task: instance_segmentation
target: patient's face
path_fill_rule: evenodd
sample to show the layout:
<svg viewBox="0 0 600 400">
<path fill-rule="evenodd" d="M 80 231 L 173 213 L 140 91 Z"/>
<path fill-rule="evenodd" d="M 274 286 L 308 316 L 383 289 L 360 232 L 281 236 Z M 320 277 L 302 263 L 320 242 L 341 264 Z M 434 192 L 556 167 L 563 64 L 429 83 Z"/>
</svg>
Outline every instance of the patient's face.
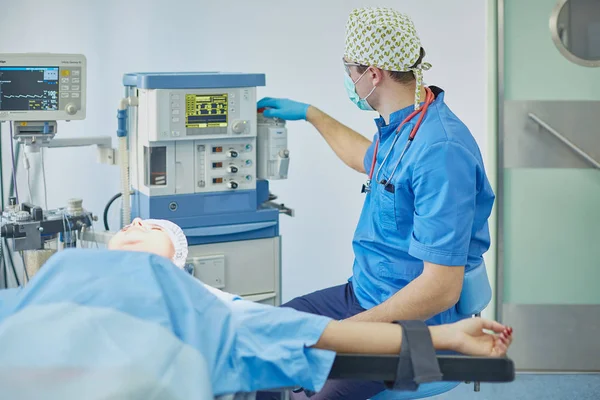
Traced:
<svg viewBox="0 0 600 400">
<path fill-rule="evenodd" d="M 145 222 L 139 218 L 135 218 L 131 225 L 127 226 L 117 233 L 108 243 L 108 248 L 114 250 L 121 250 L 147 252 L 157 254 L 170 259 L 174 257 L 175 251 L 173 243 L 167 233 L 161 227 Z"/>
</svg>

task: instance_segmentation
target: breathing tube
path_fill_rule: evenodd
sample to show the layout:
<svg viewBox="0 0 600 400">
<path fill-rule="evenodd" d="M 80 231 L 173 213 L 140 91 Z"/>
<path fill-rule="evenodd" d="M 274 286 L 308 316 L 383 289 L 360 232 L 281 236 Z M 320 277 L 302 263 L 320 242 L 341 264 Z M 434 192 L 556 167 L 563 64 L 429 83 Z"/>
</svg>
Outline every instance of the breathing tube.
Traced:
<svg viewBox="0 0 600 400">
<path fill-rule="evenodd" d="M 120 101 L 117 116 L 118 123 L 117 136 L 119 141 L 118 148 L 120 172 L 121 193 L 122 201 L 122 219 L 121 223 L 123 227 L 131 222 L 130 184 L 129 177 L 129 160 L 127 130 L 127 121 L 128 107 L 130 104 L 130 99 L 125 98 Z"/>
</svg>

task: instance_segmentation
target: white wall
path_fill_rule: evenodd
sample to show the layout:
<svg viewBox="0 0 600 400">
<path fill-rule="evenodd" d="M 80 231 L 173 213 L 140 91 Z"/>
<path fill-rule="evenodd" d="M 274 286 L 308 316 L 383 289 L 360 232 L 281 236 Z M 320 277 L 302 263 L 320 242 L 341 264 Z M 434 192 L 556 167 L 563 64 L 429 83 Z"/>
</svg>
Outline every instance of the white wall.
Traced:
<svg viewBox="0 0 600 400">
<path fill-rule="evenodd" d="M 121 79 L 122 73 L 136 71 L 195 71 L 218 70 L 267 73 L 267 87 L 259 89 L 259 96 L 283 96 L 312 103 L 369 137 L 374 133 L 373 114 L 360 111 L 347 99 L 343 84 L 342 56 L 346 18 L 352 8 L 363 6 L 390 6 L 410 14 L 414 20 L 433 68 L 426 75 L 426 83 L 439 85 L 447 91 L 447 102 L 472 130 L 482 149 L 486 148 L 485 119 L 486 101 L 485 2 L 478 0 L 447 1 L 443 0 L 400 1 L 382 0 L 227 1 L 181 0 L 162 1 L 154 0 L 59 0 L 52 2 L 33 0 L 0 0 L 0 52 L 65 52 L 84 53 L 88 60 L 88 116 L 85 121 L 60 124 L 60 136 L 114 135 L 116 106 L 122 92 Z M 342 283 L 350 276 L 353 258 L 351 241 L 363 200 L 359 190 L 364 178 L 343 165 L 314 130 L 305 122 L 289 123 L 292 162 L 289 180 L 272 184 L 272 189 L 286 205 L 297 210 L 294 219 L 282 215 L 284 300 L 319 288 Z M 46 159 L 50 207 L 60 206 L 71 196 L 83 197 L 87 207 L 100 215 L 107 200 L 118 191 L 118 172 L 115 167 L 96 164 L 94 149 L 47 150 Z M 8 168 L 9 153 L 3 152 L 4 166 Z M 5 123 L 3 129 L 4 143 L 8 143 Z M 23 197 L 25 180 L 18 185 Z"/>
</svg>

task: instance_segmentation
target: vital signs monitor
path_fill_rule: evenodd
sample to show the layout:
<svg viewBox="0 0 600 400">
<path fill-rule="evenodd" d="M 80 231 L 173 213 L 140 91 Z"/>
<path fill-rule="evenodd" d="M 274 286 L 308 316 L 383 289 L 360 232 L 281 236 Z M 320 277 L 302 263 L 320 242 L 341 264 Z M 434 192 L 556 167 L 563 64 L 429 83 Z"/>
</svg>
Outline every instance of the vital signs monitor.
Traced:
<svg viewBox="0 0 600 400">
<path fill-rule="evenodd" d="M 86 90 L 86 59 L 84 55 L 71 54 L 26 53 L 22 54 L 0 54 L 0 121 L 43 121 L 80 120 L 85 118 Z"/>
</svg>

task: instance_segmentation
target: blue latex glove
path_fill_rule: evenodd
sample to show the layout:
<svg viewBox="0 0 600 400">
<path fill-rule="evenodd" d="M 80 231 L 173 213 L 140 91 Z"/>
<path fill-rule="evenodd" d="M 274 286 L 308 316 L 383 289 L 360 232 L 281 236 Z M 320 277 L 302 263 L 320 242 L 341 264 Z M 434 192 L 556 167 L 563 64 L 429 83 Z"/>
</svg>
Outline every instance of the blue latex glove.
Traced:
<svg viewBox="0 0 600 400">
<path fill-rule="evenodd" d="M 288 99 L 268 98 L 263 98 L 257 103 L 257 109 L 266 108 L 263 114 L 265 117 L 272 118 L 279 118 L 285 120 L 305 120 L 309 105 L 307 104 L 294 101 Z"/>
</svg>

